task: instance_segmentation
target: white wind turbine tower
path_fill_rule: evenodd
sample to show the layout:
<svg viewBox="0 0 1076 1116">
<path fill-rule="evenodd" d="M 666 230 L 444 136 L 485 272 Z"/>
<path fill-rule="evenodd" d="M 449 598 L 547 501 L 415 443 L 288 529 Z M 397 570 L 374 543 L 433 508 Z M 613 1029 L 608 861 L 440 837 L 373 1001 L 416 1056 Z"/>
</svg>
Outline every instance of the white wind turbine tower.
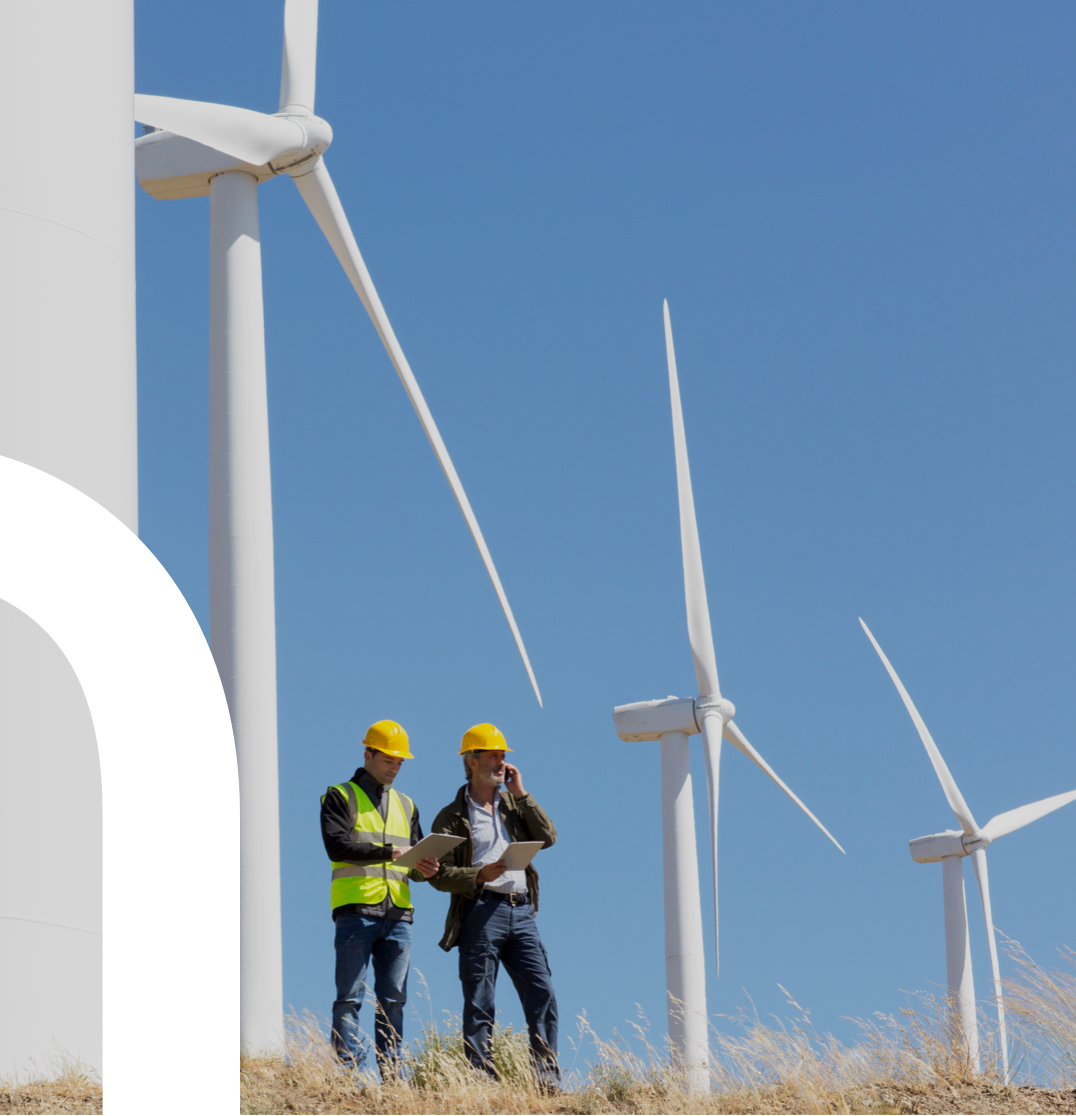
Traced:
<svg viewBox="0 0 1076 1116">
<path fill-rule="evenodd" d="M 962 858 L 971 857 L 979 891 L 987 931 L 997 1012 L 1003 1081 L 1009 1081 L 1007 1032 L 987 869 L 986 849 L 992 842 L 1076 800 L 1076 790 L 1035 802 L 995 816 L 979 828 L 935 743 L 901 681 L 865 622 L 860 622 L 895 685 L 925 747 L 948 802 L 962 828 L 914 839 L 910 843 L 911 857 L 920 864 L 942 862 L 947 973 L 953 1040 L 963 1048 L 971 1065 L 979 1069 L 980 1054 L 963 873 Z"/>
<path fill-rule="evenodd" d="M 242 979 L 241 1044 L 250 1050 L 280 1046 L 283 1022 L 272 516 L 257 188 L 260 182 L 280 174 L 290 175 L 353 285 L 391 359 L 463 513 L 495 589 L 538 700 L 537 683 L 505 593 L 466 494 L 372 282 L 322 156 L 333 136 L 328 123 L 314 115 L 318 0 L 286 0 L 280 106 L 274 115 L 223 105 L 152 96 L 136 96 L 136 120 L 159 129 L 135 141 L 139 183 L 156 199 L 175 199 L 209 195 L 211 200 L 210 451 L 210 552 L 211 642 L 233 718 L 240 772 L 242 843 Z"/>
<path fill-rule="evenodd" d="M 3 248 L 3 294 L 0 298 L 0 454 L 42 470 L 91 496 L 137 533 L 138 525 L 134 203 L 131 103 L 134 71 L 133 0 L 50 0 L 0 3 L 0 100 L 18 120 L 63 122 L 61 127 L 28 127 L 22 133 L 17 169 L 0 179 L 0 244 Z M 102 1071 L 102 824 L 101 769 L 94 726 L 83 690 L 69 661 L 42 626 L 7 602 L 0 602 L 0 957 L 0 1069 L 6 1076 L 49 1063 L 58 1051 Z M 55 787 L 65 798 L 63 826 L 42 825 L 42 796 Z M 71 835 L 78 834 L 77 869 L 65 871 L 58 887 L 56 865 L 72 863 Z"/>
<path fill-rule="evenodd" d="M 625 741 L 661 741 L 662 810 L 666 974 L 669 1003 L 669 1035 L 674 1051 L 688 1070 L 691 1087 L 698 1092 L 708 1087 L 708 1043 L 702 920 L 690 764 L 689 736 L 701 732 L 706 763 L 714 895 L 715 967 L 719 967 L 718 938 L 717 837 L 719 769 L 721 742 L 723 737 L 763 770 L 811 819 L 843 853 L 840 845 L 751 745 L 733 720 L 735 706 L 720 694 L 694 506 L 669 311 L 665 301 L 664 316 L 678 490 L 688 632 L 699 692 L 698 698 L 671 698 L 619 706 L 612 713 L 619 738 Z"/>
</svg>

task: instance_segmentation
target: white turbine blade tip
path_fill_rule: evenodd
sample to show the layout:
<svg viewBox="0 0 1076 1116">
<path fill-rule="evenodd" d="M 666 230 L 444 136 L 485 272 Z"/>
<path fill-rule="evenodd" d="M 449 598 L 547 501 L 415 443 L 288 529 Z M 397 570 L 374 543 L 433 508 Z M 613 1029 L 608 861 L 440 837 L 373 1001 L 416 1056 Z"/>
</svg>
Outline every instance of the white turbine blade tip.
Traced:
<svg viewBox="0 0 1076 1116">
<path fill-rule="evenodd" d="M 740 729 L 731 720 L 725 724 L 724 737 L 753 762 L 795 802 L 800 808 L 843 854 L 847 853 L 840 844 L 820 821 L 777 775 L 745 737 Z"/>
<path fill-rule="evenodd" d="M 959 821 L 964 832 L 971 837 L 979 828 L 956 783 L 922 718 L 895 670 L 865 622 L 859 618 L 862 627 L 877 653 L 896 688 L 915 726 L 941 785 L 948 803 Z"/>
<path fill-rule="evenodd" d="M 664 305 L 666 345 L 677 483 L 677 489 L 688 635 L 696 672 L 699 695 L 716 698 L 720 693 L 693 494 L 670 318 L 666 301 Z"/>
<path fill-rule="evenodd" d="M 344 269 L 379 335 L 457 501 L 496 593 L 540 707 L 543 705 L 538 685 L 510 605 L 473 510 L 428 406 L 393 330 L 361 254 L 327 167 L 320 159 L 312 171 L 295 179 L 296 186 Z"/>
</svg>

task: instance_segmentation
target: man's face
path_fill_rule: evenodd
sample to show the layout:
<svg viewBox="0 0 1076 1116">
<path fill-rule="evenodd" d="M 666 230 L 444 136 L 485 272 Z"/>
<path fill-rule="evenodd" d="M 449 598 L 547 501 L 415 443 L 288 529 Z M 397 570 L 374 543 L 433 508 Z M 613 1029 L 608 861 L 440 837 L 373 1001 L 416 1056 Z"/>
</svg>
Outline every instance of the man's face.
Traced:
<svg viewBox="0 0 1076 1116">
<path fill-rule="evenodd" d="M 472 768 L 472 780 L 491 786 L 500 786 L 504 782 L 506 774 L 505 763 L 506 752 L 502 751 L 478 751 L 473 753 Z"/>
<path fill-rule="evenodd" d="M 404 760 L 373 749 L 366 748 L 364 755 L 364 766 L 366 771 L 382 785 L 391 785 L 403 764 Z"/>
</svg>

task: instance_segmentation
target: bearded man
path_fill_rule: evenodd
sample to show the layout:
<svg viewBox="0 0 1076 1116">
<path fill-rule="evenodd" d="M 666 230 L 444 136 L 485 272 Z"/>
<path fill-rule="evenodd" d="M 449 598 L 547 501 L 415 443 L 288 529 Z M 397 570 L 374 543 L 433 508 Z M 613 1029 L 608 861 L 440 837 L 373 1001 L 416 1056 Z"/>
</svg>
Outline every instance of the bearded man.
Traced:
<svg viewBox="0 0 1076 1116">
<path fill-rule="evenodd" d="M 506 761 L 507 741 L 493 724 L 474 725 L 463 736 L 460 750 L 467 779 L 452 802 L 437 814 L 432 831 L 465 838 L 441 860 L 439 871 L 429 881 L 434 888 L 452 894 L 441 947 L 447 951 L 459 947 L 459 973 L 464 994 L 463 1033 L 468 1060 L 479 1071 L 495 1078 L 491 1043 L 495 1012 L 495 986 L 500 964 L 504 965 L 519 995 L 529 1030 L 532 1063 L 541 1086 L 550 1092 L 560 1090 L 557 1057 L 557 1007 L 547 955 L 535 921 L 538 905 L 538 875 L 532 864 L 519 871 L 508 871 L 502 856 L 511 842 L 541 841 L 546 848 L 556 842 L 556 827 L 524 787 L 520 769 Z"/>
</svg>

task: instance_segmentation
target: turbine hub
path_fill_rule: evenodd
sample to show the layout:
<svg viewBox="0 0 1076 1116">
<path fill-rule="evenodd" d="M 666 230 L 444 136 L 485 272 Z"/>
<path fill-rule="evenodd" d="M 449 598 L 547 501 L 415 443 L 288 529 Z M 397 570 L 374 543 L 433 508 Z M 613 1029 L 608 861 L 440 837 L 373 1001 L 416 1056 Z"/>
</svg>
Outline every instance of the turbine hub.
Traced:
<svg viewBox="0 0 1076 1116">
<path fill-rule="evenodd" d="M 268 165 L 274 173 L 289 173 L 297 177 L 313 169 L 318 159 L 332 142 L 333 134 L 331 127 L 324 119 L 311 114 L 279 113 L 273 115 L 281 119 L 286 119 L 300 126 L 305 134 L 305 144 L 270 161 Z"/>
<path fill-rule="evenodd" d="M 715 713 L 721 717 L 723 726 L 735 717 L 736 709 L 732 702 L 722 697 L 696 698 L 695 707 L 696 719 L 701 727 L 703 720 L 707 714 Z"/>
<path fill-rule="evenodd" d="M 332 129 L 326 121 L 311 114 L 276 114 L 281 118 L 295 123 L 301 131 L 300 143 L 267 163 L 256 166 L 185 137 L 163 130 L 153 131 L 135 139 L 136 170 L 140 185 L 152 196 L 161 200 L 179 199 L 209 195 L 211 181 L 216 175 L 237 171 L 252 175 L 260 183 L 282 173 L 299 177 L 316 167 L 320 156 L 333 140 Z"/>
</svg>

